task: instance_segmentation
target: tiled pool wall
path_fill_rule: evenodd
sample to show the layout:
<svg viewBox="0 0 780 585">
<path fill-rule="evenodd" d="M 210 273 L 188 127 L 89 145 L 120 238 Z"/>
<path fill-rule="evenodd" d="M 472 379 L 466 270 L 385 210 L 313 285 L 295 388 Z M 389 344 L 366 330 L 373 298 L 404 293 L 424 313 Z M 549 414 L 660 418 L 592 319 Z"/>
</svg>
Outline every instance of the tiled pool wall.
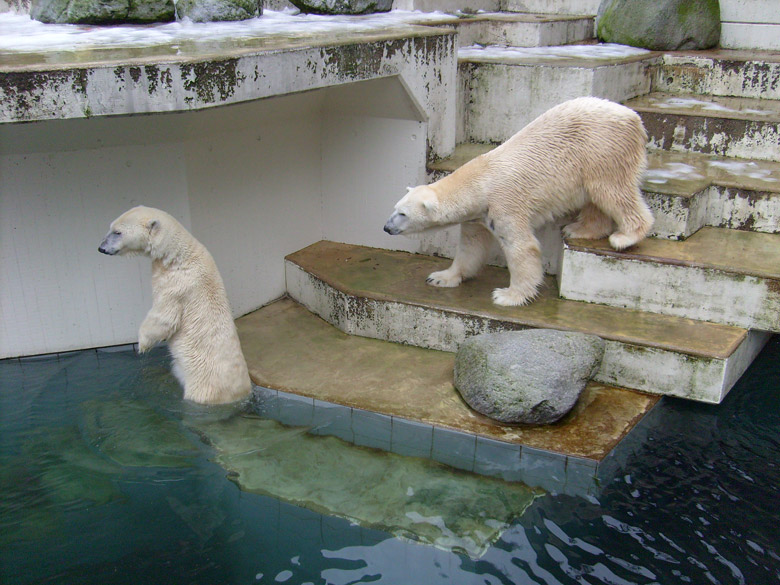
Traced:
<svg viewBox="0 0 780 585">
<path fill-rule="evenodd" d="M 334 436 L 356 445 L 395 453 L 400 455 L 430 459 L 460 470 L 520 482 L 554 493 L 582 496 L 596 496 L 604 484 L 614 478 L 634 450 L 642 443 L 652 412 L 647 416 L 601 461 L 561 454 L 514 443 L 504 442 L 443 427 L 328 402 L 283 391 L 253 386 L 252 406 L 258 414 L 288 426 L 307 427 L 312 434 Z"/>
</svg>

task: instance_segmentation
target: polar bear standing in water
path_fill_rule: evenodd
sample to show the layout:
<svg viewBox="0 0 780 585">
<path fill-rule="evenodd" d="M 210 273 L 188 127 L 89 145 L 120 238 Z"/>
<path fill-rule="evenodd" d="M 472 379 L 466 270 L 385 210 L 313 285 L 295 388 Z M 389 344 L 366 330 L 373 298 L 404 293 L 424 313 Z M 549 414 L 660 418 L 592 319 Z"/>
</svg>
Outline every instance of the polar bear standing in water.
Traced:
<svg viewBox="0 0 780 585">
<path fill-rule="evenodd" d="M 228 403 L 244 398 L 250 393 L 251 383 L 221 276 L 211 255 L 175 218 L 158 209 L 140 206 L 129 210 L 111 223 L 109 231 L 98 250 L 107 255 L 142 254 L 152 257 L 153 305 L 139 328 L 139 350 L 144 353 L 159 342 L 167 340 L 173 361 L 172 369 L 184 389 L 184 398 L 202 404 Z"/>
<path fill-rule="evenodd" d="M 474 159 L 439 181 L 412 189 L 397 204 L 384 229 L 391 235 L 420 232 L 430 228 L 461 224 L 461 235 L 454 261 L 448 269 L 430 274 L 426 282 L 434 286 L 453 287 L 476 275 L 485 262 L 494 236 L 498 239 L 505 255 L 510 275 L 510 287 L 493 291 L 493 301 L 500 305 L 524 305 L 534 298 L 543 279 L 540 245 L 533 231 L 548 221 L 580 210 L 577 220 L 564 228 L 567 237 L 596 239 L 608 236 L 611 247 L 621 250 L 635 244 L 645 237 L 652 226 L 653 217 L 639 190 L 640 179 L 646 167 L 646 134 L 639 116 L 626 107 L 603 99 L 584 97 L 565 102 L 547 111 L 497 148 Z"/>
</svg>

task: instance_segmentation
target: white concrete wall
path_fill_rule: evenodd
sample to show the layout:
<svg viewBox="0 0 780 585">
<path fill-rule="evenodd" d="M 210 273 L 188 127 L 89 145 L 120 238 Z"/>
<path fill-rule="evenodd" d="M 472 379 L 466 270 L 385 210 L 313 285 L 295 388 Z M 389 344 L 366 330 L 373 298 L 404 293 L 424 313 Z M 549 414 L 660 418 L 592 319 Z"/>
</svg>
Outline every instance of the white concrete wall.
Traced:
<svg viewBox="0 0 780 585">
<path fill-rule="evenodd" d="M 316 92 L 304 94 L 200 113 L 215 118 L 202 139 L 190 141 L 185 145 L 189 201 L 193 232 L 213 255 L 225 282 L 234 315 L 244 314 L 285 293 L 283 256 L 322 238 L 322 229 L 319 211 L 322 195 L 321 183 L 322 97 Z"/>
<path fill-rule="evenodd" d="M 720 0 L 721 16 L 721 47 L 733 49 L 747 49 L 780 50 L 780 3 L 776 0 Z"/>
<path fill-rule="evenodd" d="M 137 258 L 111 259 L 98 253 L 97 246 L 108 228 L 108 223 L 123 210 L 141 202 L 165 208 L 187 225 L 189 221 L 184 157 L 176 146 L 170 143 L 145 146 L 107 147 L 102 149 L 12 154 L 0 157 L 0 345 L 0 357 L 68 350 L 93 345 L 133 342 L 144 308 L 151 305 L 148 262 Z M 144 185 L 155 185 L 147 191 L 138 188 L 140 176 Z"/>
<path fill-rule="evenodd" d="M 427 127 L 413 101 L 395 99 L 404 93 L 400 80 L 391 79 L 190 113 L 0 125 L 0 358 L 135 342 L 139 324 L 151 304 L 150 263 L 146 258 L 107 257 L 96 250 L 111 220 L 135 204 L 161 207 L 178 218 L 211 251 L 222 273 L 235 316 L 245 314 L 285 293 L 283 256 L 323 238 L 374 246 L 385 245 L 390 238 L 382 230 L 383 222 L 406 185 L 423 181 Z M 354 91 L 360 106 L 345 114 Z"/>
</svg>

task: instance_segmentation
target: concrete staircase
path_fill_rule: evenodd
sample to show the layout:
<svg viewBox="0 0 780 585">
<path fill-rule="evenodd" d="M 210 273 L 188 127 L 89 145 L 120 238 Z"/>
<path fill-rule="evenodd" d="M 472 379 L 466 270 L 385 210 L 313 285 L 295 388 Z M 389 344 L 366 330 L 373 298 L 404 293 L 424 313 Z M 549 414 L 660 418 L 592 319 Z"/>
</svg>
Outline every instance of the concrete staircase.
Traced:
<svg viewBox="0 0 780 585">
<path fill-rule="evenodd" d="M 577 17 L 570 2 L 550 3 L 562 16 L 532 14 L 534 2 L 517 0 L 504 6 L 524 13 L 492 12 L 443 18 L 435 25 L 455 27 L 459 31 L 457 145 L 451 156 L 429 162 L 429 178 L 433 181 L 503 141 L 554 104 L 580 95 L 595 95 L 624 103 L 641 114 L 649 135 L 649 166 L 642 189 L 657 218 L 652 237 L 625 252 L 614 252 L 605 241 L 560 241 L 545 264 L 553 269 L 539 298 L 526 308 L 499 308 L 490 302 L 490 291 L 509 280 L 505 268 L 488 266 L 481 275 L 453 290 L 427 287 L 424 276 L 449 264 L 442 258 L 322 241 L 285 258 L 288 296 L 351 338 L 434 352 L 453 352 L 466 337 L 482 332 L 540 327 L 591 332 L 607 340 L 606 356 L 591 388 L 606 404 L 630 402 L 606 448 L 594 446 L 589 453 L 575 452 L 570 443 L 540 444 L 529 436 L 481 418 L 478 428 L 450 410 L 432 416 L 425 405 L 435 384 L 421 375 L 426 365 L 404 366 L 408 375 L 419 376 L 420 388 L 387 405 L 377 395 L 396 392 L 391 383 L 377 390 L 367 378 L 379 366 L 377 353 L 365 359 L 359 375 L 366 389 L 341 400 L 337 391 L 312 388 L 302 391 L 305 396 L 368 410 L 395 421 L 427 425 L 477 436 L 464 461 L 431 447 L 424 455 L 467 469 L 576 493 L 593 492 L 622 456 L 613 447 L 630 433 L 635 438 L 652 405 L 634 401 L 645 395 L 625 389 L 719 404 L 774 332 L 780 332 L 780 54 L 728 51 L 662 54 L 622 47 L 599 45 L 592 41 L 594 7 Z M 489 436 L 490 449 L 511 454 L 500 464 L 482 459 L 478 452 Z M 283 381 L 269 382 L 270 364 L 255 371 L 258 382 L 283 391 Z M 460 403 L 449 381 L 435 400 L 451 404 Z M 547 429 L 554 436 L 572 436 L 572 419 Z M 316 337 L 306 342 L 312 349 L 320 342 Z M 239 329 L 252 327 L 239 319 Z"/>
</svg>

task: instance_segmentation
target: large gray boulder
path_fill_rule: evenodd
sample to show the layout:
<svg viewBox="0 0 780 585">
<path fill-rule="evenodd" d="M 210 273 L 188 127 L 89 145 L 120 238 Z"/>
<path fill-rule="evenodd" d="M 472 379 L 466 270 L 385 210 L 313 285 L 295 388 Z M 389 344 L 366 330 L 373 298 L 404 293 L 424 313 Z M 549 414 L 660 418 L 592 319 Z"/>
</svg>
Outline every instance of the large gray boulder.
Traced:
<svg viewBox="0 0 780 585">
<path fill-rule="evenodd" d="M 547 424 L 557 421 L 571 410 L 589 380 L 599 368 L 604 352 L 605 343 L 599 337 L 582 333 L 540 329 L 477 335 L 462 343 L 456 355 L 454 374 L 456 387 L 466 402 L 475 410 L 495 420 L 506 423 Z"/>
<path fill-rule="evenodd" d="M 175 12 L 173 0 L 32 0 L 30 11 L 31 18 L 46 23 L 97 24 L 148 23 L 157 22 L 167 22 L 175 20 Z"/>
<path fill-rule="evenodd" d="M 386 12 L 392 9 L 392 0 L 290 0 L 292 4 L 305 13 L 324 14 L 365 14 L 379 12 Z"/>
<path fill-rule="evenodd" d="M 602 41 L 655 50 L 686 50 L 711 48 L 718 44 L 720 36 L 720 11 L 719 0 L 602 0 L 598 11 L 597 37 Z"/>
</svg>

